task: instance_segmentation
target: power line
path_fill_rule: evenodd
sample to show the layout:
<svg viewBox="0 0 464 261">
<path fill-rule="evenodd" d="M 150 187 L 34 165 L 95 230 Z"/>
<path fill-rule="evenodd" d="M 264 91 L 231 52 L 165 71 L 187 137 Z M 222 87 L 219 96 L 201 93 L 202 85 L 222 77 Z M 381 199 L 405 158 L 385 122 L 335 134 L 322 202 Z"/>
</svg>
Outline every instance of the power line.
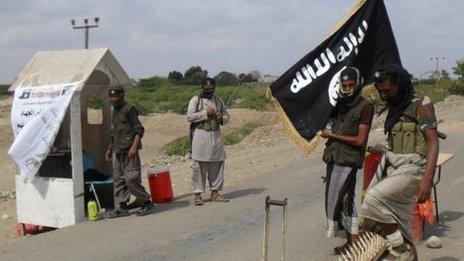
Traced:
<svg viewBox="0 0 464 261">
<path fill-rule="evenodd" d="M 436 70 L 435 83 L 435 87 L 438 88 L 438 78 L 442 78 L 440 77 L 442 76 L 440 71 L 439 70 L 439 61 L 441 60 L 445 60 L 445 58 L 443 57 L 431 57 L 430 59 L 431 61 L 435 60 L 436 62 Z"/>
<path fill-rule="evenodd" d="M 82 29 L 84 30 L 85 38 L 85 49 L 88 49 L 89 41 L 89 29 L 94 28 L 98 28 L 98 24 L 100 20 L 98 17 L 95 17 L 94 20 L 94 24 L 89 24 L 89 19 L 84 19 L 84 24 L 82 25 L 76 25 L 76 23 L 74 19 L 71 20 L 71 24 L 74 30 L 75 29 Z"/>
</svg>

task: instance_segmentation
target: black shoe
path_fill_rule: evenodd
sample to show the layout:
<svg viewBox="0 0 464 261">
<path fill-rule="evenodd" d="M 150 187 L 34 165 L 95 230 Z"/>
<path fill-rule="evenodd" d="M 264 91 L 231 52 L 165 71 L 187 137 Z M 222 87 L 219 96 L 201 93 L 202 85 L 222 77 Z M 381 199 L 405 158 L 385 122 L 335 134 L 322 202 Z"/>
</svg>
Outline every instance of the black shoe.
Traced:
<svg viewBox="0 0 464 261">
<path fill-rule="evenodd" d="M 151 201 L 144 203 L 142 207 L 138 210 L 136 215 L 139 216 L 144 216 L 150 214 L 152 209 L 154 205 Z"/>
<path fill-rule="evenodd" d="M 119 208 L 115 210 L 108 215 L 108 218 L 116 218 L 120 217 L 129 216 L 130 214 L 128 210 L 127 209 Z"/>
</svg>

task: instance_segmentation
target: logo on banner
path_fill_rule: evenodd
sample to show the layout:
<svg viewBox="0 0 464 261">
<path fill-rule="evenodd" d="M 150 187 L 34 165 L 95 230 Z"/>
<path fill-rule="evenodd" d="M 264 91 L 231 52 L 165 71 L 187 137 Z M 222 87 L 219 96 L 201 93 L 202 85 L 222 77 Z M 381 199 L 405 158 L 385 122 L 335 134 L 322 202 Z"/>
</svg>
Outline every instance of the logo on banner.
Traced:
<svg viewBox="0 0 464 261">
<path fill-rule="evenodd" d="M 19 95 L 18 99 L 29 99 L 30 97 L 31 91 L 29 90 L 24 90 L 20 96 Z"/>
</svg>

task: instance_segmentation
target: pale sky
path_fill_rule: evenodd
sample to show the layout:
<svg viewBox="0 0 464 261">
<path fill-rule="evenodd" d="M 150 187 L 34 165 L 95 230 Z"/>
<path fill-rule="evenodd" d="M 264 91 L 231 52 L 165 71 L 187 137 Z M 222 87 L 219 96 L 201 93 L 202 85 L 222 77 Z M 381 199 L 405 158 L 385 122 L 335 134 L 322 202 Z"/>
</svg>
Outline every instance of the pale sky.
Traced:
<svg viewBox="0 0 464 261">
<path fill-rule="evenodd" d="M 166 0 L 108 0 L 104 1 L 92 0 L 67 1 L 37 0 L 0 0 L 0 83 L 11 83 L 36 51 L 73 49 L 84 48 L 83 32 L 71 29 L 70 19 L 75 19 L 80 24 L 84 18 L 100 17 L 100 27 L 90 31 L 90 48 L 109 47 L 130 76 L 135 79 L 157 75 L 166 76 L 169 71 L 176 70 L 183 72 L 192 65 L 201 65 L 212 76 L 223 70 L 239 73 L 255 69 L 265 74 L 280 75 L 319 44 L 338 21 L 345 16 L 355 0 Z M 417 77 L 424 73 L 435 69 L 435 63 L 429 59 L 437 56 L 446 58 L 439 65 L 450 72 L 457 59 L 464 58 L 464 0 L 385 0 L 390 19 L 404 66 Z"/>
</svg>

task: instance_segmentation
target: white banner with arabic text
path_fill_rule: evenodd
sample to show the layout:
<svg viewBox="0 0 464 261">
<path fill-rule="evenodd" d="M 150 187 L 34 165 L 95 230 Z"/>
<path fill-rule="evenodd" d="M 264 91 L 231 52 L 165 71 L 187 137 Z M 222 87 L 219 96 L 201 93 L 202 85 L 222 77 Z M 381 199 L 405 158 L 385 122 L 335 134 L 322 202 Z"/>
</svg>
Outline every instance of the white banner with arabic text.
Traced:
<svg viewBox="0 0 464 261">
<path fill-rule="evenodd" d="M 35 176 L 43 162 L 47 156 L 55 140 L 78 83 L 68 83 L 66 84 L 61 84 L 27 87 L 28 86 L 17 87 L 15 91 L 11 113 L 11 122 L 15 139 L 8 152 L 20 169 L 21 175 L 26 178 L 31 178 Z"/>
</svg>

